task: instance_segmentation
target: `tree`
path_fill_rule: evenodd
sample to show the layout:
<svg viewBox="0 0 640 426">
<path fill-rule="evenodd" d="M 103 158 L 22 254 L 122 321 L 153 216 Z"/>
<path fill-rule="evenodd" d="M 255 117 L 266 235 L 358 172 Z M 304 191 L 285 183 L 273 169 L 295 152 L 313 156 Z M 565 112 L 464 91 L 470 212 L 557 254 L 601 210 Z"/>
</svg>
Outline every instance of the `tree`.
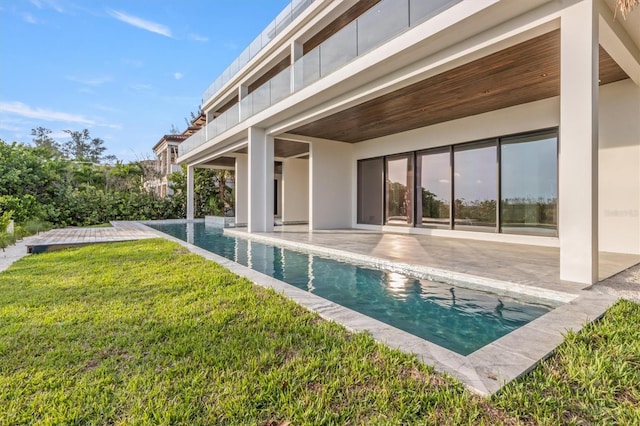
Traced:
<svg viewBox="0 0 640 426">
<path fill-rule="evenodd" d="M 172 124 L 169 130 L 169 134 L 179 134 L 181 133 L 179 129 L 173 124 Z"/>
<path fill-rule="evenodd" d="M 234 180 L 232 171 L 195 168 L 194 176 L 194 213 L 196 217 L 201 217 L 205 215 L 211 215 L 224 216 L 233 213 L 234 203 L 233 192 L 229 184 Z M 173 192 L 172 199 L 177 212 L 180 208 L 182 212 L 186 212 L 186 195 L 187 191 L 186 166 L 183 165 L 180 171 L 175 172 L 169 175 L 170 187 Z"/>
<path fill-rule="evenodd" d="M 36 128 L 31 130 L 31 135 L 34 136 L 33 141 L 36 147 L 44 149 L 50 151 L 52 155 L 62 155 L 59 144 L 49 136 L 52 132 L 51 130 L 40 126 Z"/>
<path fill-rule="evenodd" d="M 95 163 L 99 163 L 102 161 L 111 161 L 115 160 L 115 156 L 102 156 L 106 149 L 104 142 L 101 138 L 91 138 L 88 128 L 80 131 L 64 130 L 71 138 L 71 140 L 66 142 L 62 145 L 62 151 L 65 157 L 77 161 Z"/>
</svg>

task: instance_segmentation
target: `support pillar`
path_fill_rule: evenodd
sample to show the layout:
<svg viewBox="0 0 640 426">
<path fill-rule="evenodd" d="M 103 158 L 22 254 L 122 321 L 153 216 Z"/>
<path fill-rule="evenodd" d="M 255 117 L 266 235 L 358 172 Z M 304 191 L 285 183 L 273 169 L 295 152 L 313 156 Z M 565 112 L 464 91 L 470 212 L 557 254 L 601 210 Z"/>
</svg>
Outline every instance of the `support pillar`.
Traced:
<svg viewBox="0 0 640 426">
<path fill-rule="evenodd" d="M 194 177 L 195 167 L 191 165 L 187 165 L 187 203 L 186 210 L 187 220 L 194 220 Z"/>
<path fill-rule="evenodd" d="M 352 158 L 352 145 L 348 143 L 320 140 L 312 142 L 310 146 L 309 181 L 309 230 L 351 228 L 352 204 L 351 192 L 352 182 L 352 171 L 355 164 Z"/>
<path fill-rule="evenodd" d="M 274 140 L 272 136 L 267 135 L 264 129 L 254 128 L 248 128 L 249 139 L 248 158 L 248 232 L 272 232 L 274 220 L 274 193 L 273 189 L 274 181 Z"/>
<path fill-rule="evenodd" d="M 559 221 L 560 251 L 560 279 L 588 284 L 598 282 L 598 144 L 599 38 L 597 0 L 584 0 L 566 9 L 561 18 L 561 67 L 560 120 L 559 181 Z"/>
<path fill-rule="evenodd" d="M 236 154 L 235 167 L 235 186 L 234 190 L 235 194 L 235 220 L 236 226 L 246 226 L 248 222 L 248 175 L 249 171 L 248 164 L 248 159 L 246 154 Z"/>
</svg>

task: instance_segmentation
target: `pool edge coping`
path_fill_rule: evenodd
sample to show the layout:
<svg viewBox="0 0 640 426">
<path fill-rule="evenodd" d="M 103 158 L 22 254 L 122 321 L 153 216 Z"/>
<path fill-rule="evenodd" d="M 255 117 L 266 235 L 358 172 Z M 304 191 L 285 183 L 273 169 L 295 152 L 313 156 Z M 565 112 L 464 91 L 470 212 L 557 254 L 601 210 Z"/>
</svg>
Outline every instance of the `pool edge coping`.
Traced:
<svg viewBox="0 0 640 426">
<path fill-rule="evenodd" d="M 178 243 L 193 253 L 215 262 L 237 274 L 245 277 L 261 287 L 270 288 L 328 320 L 336 322 L 353 332 L 367 332 L 377 341 L 397 350 L 415 355 L 421 361 L 433 367 L 437 372 L 447 374 L 459 380 L 471 391 L 488 398 L 508 383 L 525 374 L 536 366 L 538 362 L 551 355 L 564 340 L 565 334 L 570 330 L 577 332 L 589 323 L 601 317 L 608 308 L 618 299 L 614 296 L 598 294 L 583 290 L 569 301 L 538 318 L 468 355 L 464 356 L 360 313 L 347 308 L 242 265 L 180 239 L 146 226 L 146 222 L 137 222 L 148 231 L 161 238 Z M 247 233 L 238 233 L 237 237 L 246 238 Z M 149 223 L 163 224 L 162 220 Z M 163 223 L 187 223 L 177 221 Z"/>
</svg>

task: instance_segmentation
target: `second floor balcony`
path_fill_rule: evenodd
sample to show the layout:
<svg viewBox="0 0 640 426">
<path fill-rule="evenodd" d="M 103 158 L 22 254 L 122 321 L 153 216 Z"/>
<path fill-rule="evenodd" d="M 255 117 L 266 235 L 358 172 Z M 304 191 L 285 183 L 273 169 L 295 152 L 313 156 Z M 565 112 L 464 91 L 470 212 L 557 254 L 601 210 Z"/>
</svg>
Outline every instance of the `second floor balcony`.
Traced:
<svg viewBox="0 0 640 426">
<path fill-rule="evenodd" d="M 374 6 L 320 44 L 296 60 L 293 64 L 281 71 L 265 83 L 246 95 L 237 103 L 212 120 L 203 128 L 180 145 L 180 157 L 186 154 L 253 116 L 285 99 L 292 94 L 305 88 L 345 66 L 357 58 L 386 43 L 415 26 L 424 22 L 463 0 L 382 0 Z"/>
</svg>

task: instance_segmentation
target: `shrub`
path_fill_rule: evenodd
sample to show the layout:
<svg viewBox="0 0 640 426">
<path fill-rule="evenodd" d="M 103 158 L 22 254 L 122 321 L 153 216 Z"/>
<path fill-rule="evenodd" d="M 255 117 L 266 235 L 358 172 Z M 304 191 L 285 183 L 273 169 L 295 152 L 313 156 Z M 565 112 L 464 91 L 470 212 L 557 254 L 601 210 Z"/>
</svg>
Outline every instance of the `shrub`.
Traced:
<svg viewBox="0 0 640 426">
<path fill-rule="evenodd" d="M 15 239 L 13 235 L 7 232 L 2 231 L 4 232 L 0 232 L 0 247 L 4 253 L 6 247 L 7 247 L 15 243 Z"/>
<path fill-rule="evenodd" d="M 0 212 L 12 211 L 14 220 L 21 223 L 33 218 L 39 218 L 42 214 L 42 209 L 37 200 L 32 194 L 25 194 L 21 196 L 14 196 L 10 195 L 0 196 Z"/>
<path fill-rule="evenodd" d="M 24 229 L 27 233 L 27 235 L 32 235 L 52 229 L 53 225 L 51 223 L 37 219 L 33 219 L 28 221 L 23 225 Z"/>
</svg>

